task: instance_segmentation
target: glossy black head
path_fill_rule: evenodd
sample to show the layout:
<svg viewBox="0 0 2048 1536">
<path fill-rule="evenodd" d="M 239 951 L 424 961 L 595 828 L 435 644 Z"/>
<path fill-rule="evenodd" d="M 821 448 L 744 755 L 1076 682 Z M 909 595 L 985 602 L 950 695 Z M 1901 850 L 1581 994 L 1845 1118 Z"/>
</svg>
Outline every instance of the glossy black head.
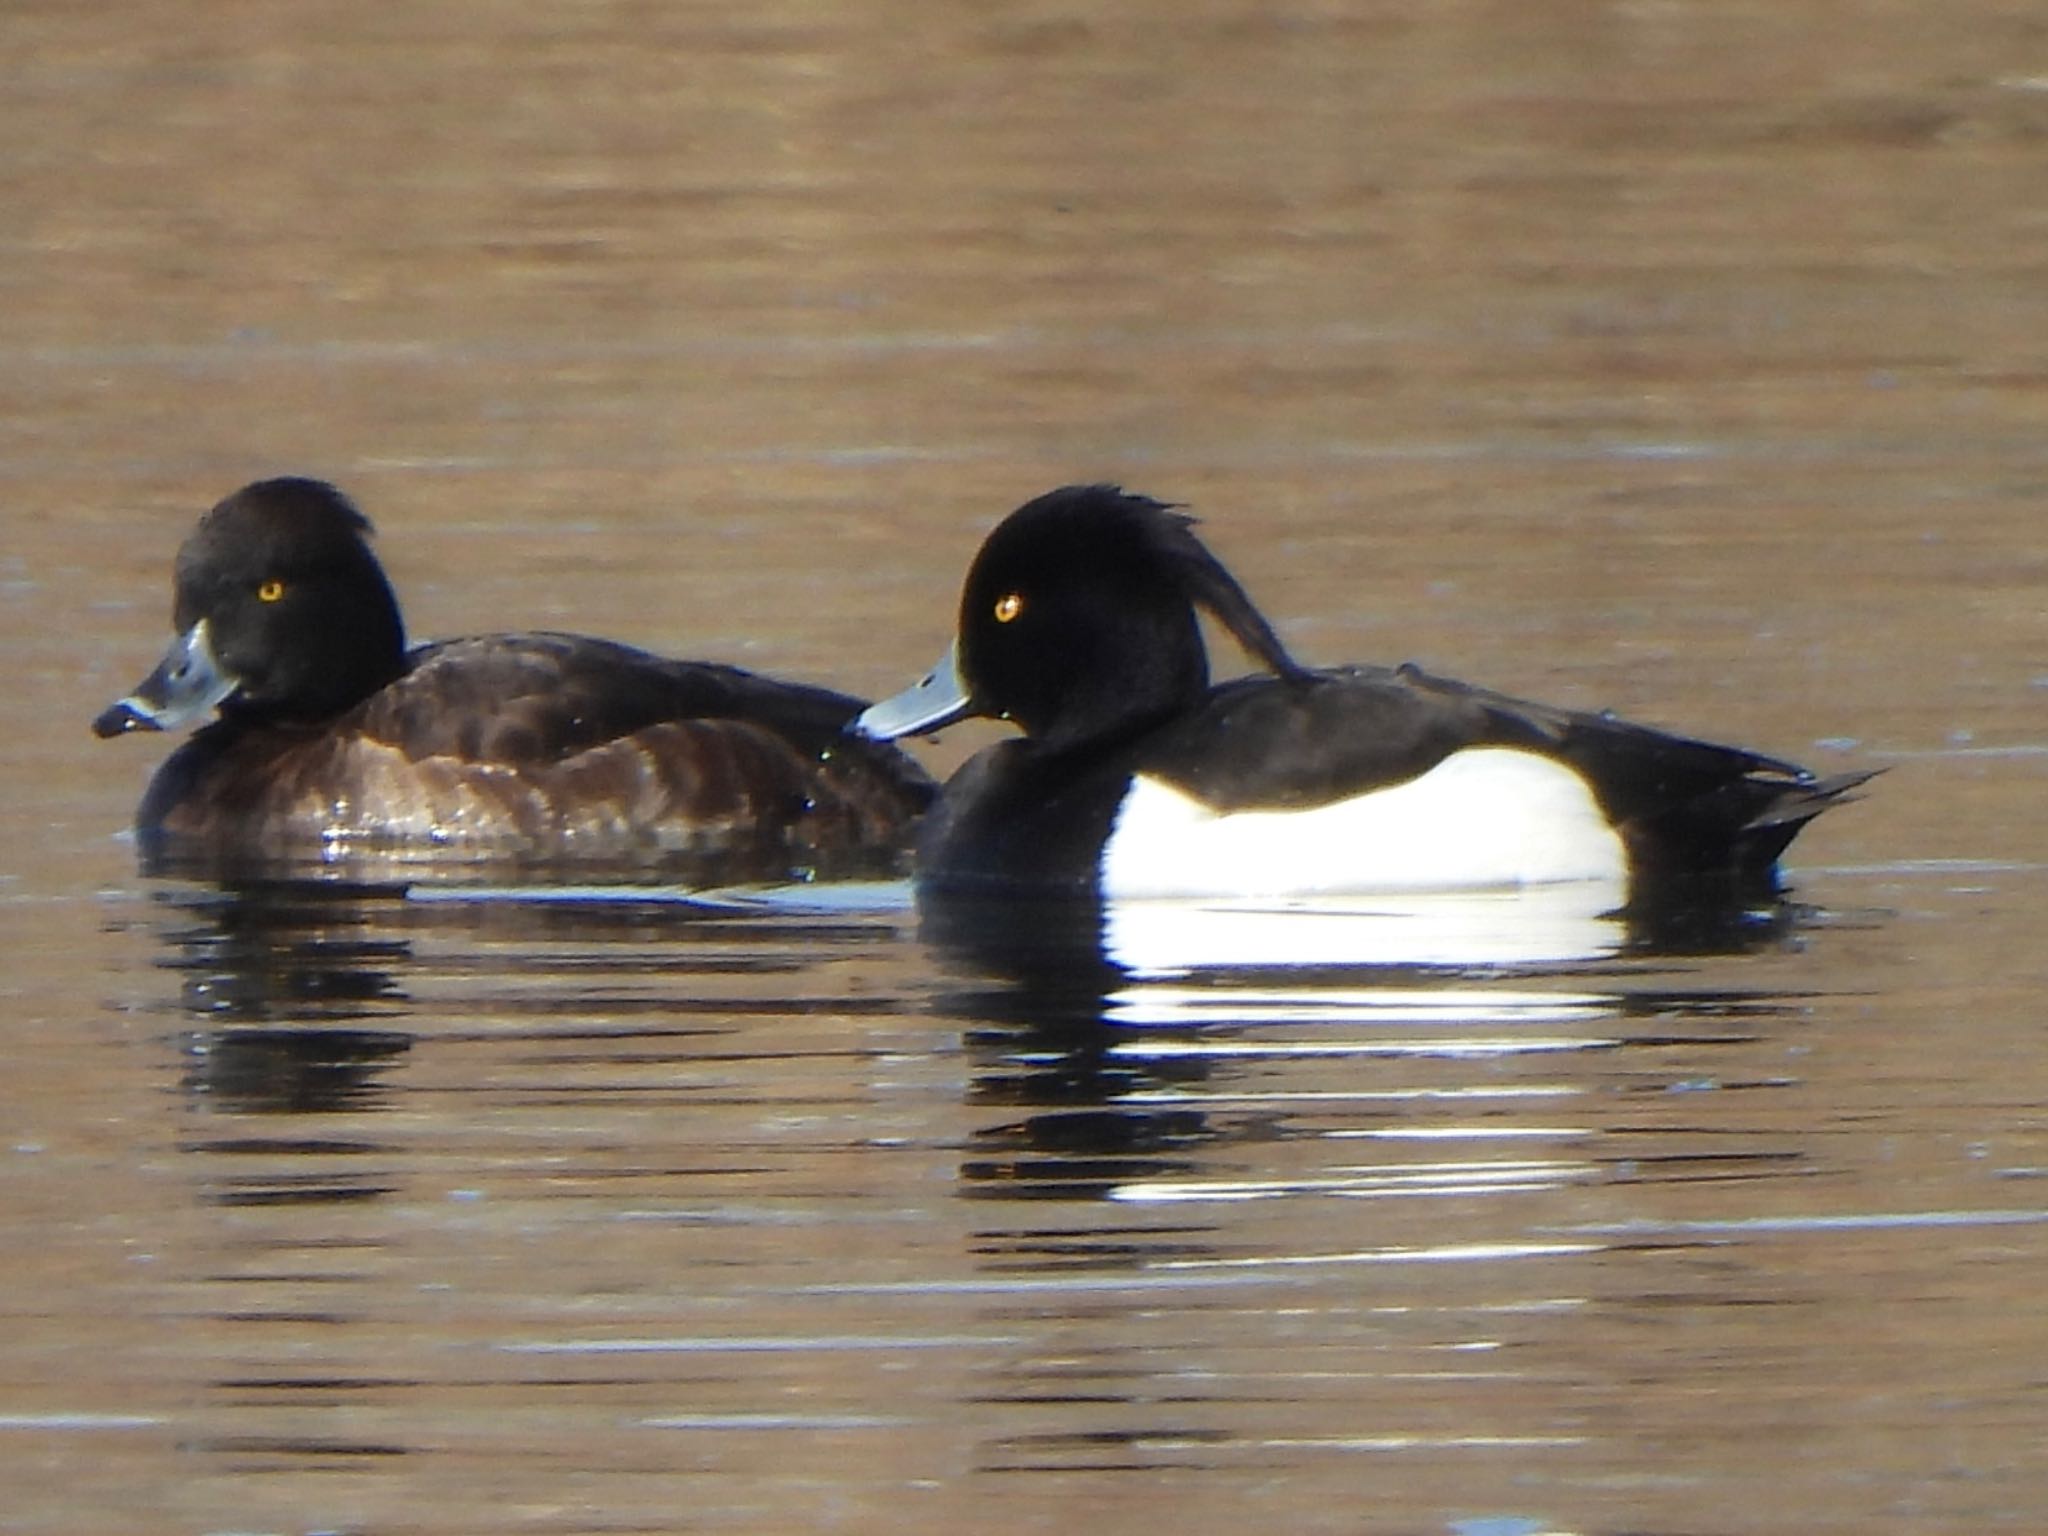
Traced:
<svg viewBox="0 0 2048 1536">
<path fill-rule="evenodd" d="M 398 677 L 404 666 L 404 636 L 398 608 L 386 576 L 367 544 L 370 523 L 339 490 L 321 481 L 282 477 L 251 484 L 214 506 L 179 550 L 175 565 L 174 644 L 162 663 L 130 697 L 109 708 L 94 724 L 101 735 L 186 723 L 215 705 L 227 717 L 307 721 L 326 719 L 360 701 Z"/>
<path fill-rule="evenodd" d="M 1019 508 L 990 534 L 967 574 L 959 620 L 956 664 L 973 712 L 1013 720 L 1030 735 L 1058 744 L 1147 723 L 1191 705 L 1207 691 L 1209 673 L 1195 609 L 1207 607 L 1255 657 L 1285 676 L 1300 671 L 1236 582 L 1193 533 L 1193 520 L 1159 502 L 1106 485 L 1058 489 Z"/>
</svg>

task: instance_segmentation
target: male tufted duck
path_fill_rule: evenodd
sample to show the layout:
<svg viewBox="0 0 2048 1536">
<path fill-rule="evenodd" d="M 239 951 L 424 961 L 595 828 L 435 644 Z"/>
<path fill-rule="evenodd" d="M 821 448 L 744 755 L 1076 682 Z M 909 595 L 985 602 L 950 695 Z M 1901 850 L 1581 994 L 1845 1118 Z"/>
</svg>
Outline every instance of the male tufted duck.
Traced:
<svg viewBox="0 0 2048 1536">
<path fill-rule="evenodd" d="M 381 850 L 544 863 L 768 850 L 808 858 L 900 849 L 933 791 L 930 779 L 898 751 L 850 739 L 842 730 L 863 701 L 823 689 L 774 681 L 726 666 L 669 660 L 602 639 L 555 633 L 495 634 L 406 647 L 397 602 L 366 537 L 371 525 L 339 489 L 314 479 L 282 478 L 252 483 L 213 507 L 177 553 L 173 643 L 154 672 L 93 722 L 98 736 L 171 728 L 219 713 L 157 770 L 136 817 L 146 856 L 283 858 Z"/>
<path fill-rule="evenodd" d="M 1505 888 L 1601 881 L 1622 901 L 1761 899 L 1776 891 L 1776 858 L 1805 823 L 1871 775 L 1859 772 L 1827 778 L 1749 751 L 1682 738 L 1616 719 L 1523 701 L 1405 667 L 1310 669 L 1294 661 L 1239 585 L 1191 531 L 1193 520 L 1145 497 L 1100 485 L 1058 489 L 1019 508 L 988 536 L 965 580 L 956 640 L 946 660 L 918 685 L 863 712 L 854 729 L 878 741 L 931 731 L 973 714 L 1012 721 L 1025 736 L 979 752 L 946 785 L 920 836 L 919 880 L 930 889 L 1081 889 L 1105 897 L 1280 895 Z M 1195 610 L 1210 612 L 1268 672 L 1212 686 Z"/>
</svg>

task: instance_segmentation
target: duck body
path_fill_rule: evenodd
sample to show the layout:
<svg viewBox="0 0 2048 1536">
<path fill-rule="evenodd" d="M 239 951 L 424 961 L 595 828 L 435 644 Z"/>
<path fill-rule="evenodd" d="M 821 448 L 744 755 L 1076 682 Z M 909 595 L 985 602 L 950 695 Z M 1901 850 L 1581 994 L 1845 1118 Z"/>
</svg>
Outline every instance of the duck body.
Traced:
<svg viewBox="0 0 2048 1536">
<path fill-rule="evenodd" d="M 1104 897 L 1197 897 L 1479 890 L 1594 881 L 1611 887 L 1617 905 L 1682 895 L 1764 896 L 1776 889 L 1776 859 L 1804 823 L 1869 775 L 1819 779 L 1790 763 L 1593 714 L 1533 703 L 1404 667 L 1311 669 L 1295 663 L 1236 583 L 1169 507 L 1107 487 L 1072 487 L 1028 503 L 993 533 L 969 574 L 953 653 L 923 684 L 864 713 L 858 728 L 888 738 L 979 712 L 1018 721 L 1027 735 L 980 752 L 950 780 L 919 841 L 918 878 L 928 889 L 1081 891 Z M 1212 611 L 1268 672 L 1210 686 L 1195 608 Z"/>
<path fill-rule="evenodd" d="M 339 492 L 316 481 L 278 480 L 247 486 L 208 515 L 178 557 L 177 638 L 156 672 L 94 722 L 101 736 L 181 724 L 219 712 L 159 767 L 136 814 L 137 834 L 150 857 L 288 857 L 367 851 L 546 864 L 748 852 L 807 862 L 820 856 L 896 853 L 932 794 L 931 781 L 898 751 L 848 739 L 842 729 L 861 701 L 827 689 L 777 681 L 718 664 L 676 661 L 600 638 L 545 632 L 496 634 L 404 647 L 395 600 L 364 540 L 368 525 Z"/>
<path fill-rule="evenodd" d="M 137 812 L 137 831 L 151 851 L 233 849 L 253 853 L 400 849 L 543 864 L 774 849 L 819 854 L 907 845 L 909 824 L 929 794 L 915 771 L 838 739 L 861 701 L 832 691 L 772 683 L 734 668 L 673 661 L 590 636 L 525 632 L 436 642 L 411 651 L 403 675 L 339 715 L 317 723 L 222 718 L 200 730 L 158 769 Z"/>
</svg>

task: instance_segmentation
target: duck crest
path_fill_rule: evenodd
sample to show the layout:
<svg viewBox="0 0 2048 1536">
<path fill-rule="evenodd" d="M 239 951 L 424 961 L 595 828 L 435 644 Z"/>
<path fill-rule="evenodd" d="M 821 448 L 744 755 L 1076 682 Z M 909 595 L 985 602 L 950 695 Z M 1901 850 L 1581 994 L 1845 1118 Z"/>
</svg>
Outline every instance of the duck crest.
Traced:
<svg viewBox="0 0 2048 1536">
<path fill-rule="evenodd" d="M 1209 612 L 1247 653 L 1275 675 L 1292 680 L 1306 680 L 1315 674 L 1294 659 L 1240 584 L 1204 544 L 1194 531 L 1199 520 L 1168 505 L 1110 487 L 1103 489 L 1147 510 L 1156 533 L 1155 546 L 1182 590 L 1193 603 Z"/>
</svg>

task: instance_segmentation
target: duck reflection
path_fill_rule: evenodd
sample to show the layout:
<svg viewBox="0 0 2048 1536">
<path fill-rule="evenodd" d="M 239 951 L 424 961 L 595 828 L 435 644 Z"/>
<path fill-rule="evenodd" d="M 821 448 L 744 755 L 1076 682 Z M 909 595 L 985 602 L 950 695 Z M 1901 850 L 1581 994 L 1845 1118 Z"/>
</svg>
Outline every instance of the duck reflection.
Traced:
<svg viewBox="0 0 2048 1536">
<path fill-rule="evenodd" d="M 410 1038 L 395 1032 L 337 1029 L 291 1030 L 248 1029 L 187 1034 L 183 1042 L 185 1065 L 181 1087 L 217 1111 L 241 1115 L 318 1114 L 381 1107 L 381 1077 L 410 1047 Z"/>
<path fill-rule="evenodd" d="M 1591 1176 L 1595 1158 L 1554 1110 L 1583 1097 L 1592 1059 L 1673 1034 L 1705 1048 L 1753 1039 L 1734 1015 L 1772 1011 L 1774 999 L 1697 995 L 1669 983 L 1673 963 L 1779 943 L 1799 915 L 1791 906 L 1621 912 L 1608 891 L 1570 890 L 1261 902 L 926 901 L 921 933 L 963 979 L 941 1005 L 967 1019 L 973 1102 L 1021 1111 L 980 1129 L 961 1167 L 963 1193 L 982 1198 L 1116 1201 L 1152 1205 L 1309 1192 L 1378 1197 L 1545 1187 Z M 1014 1259 L 1036 1251 L 1023 1233 L 997 1248 Z M 1340 1166 L 1324 1161 L 1332 1142 L 1350 1143 Z"/>
<path fill-rule="evenodd" d="M 969 1103 L 1015 1113 L 978 1131 L 960 1172 L 964 1192 L 1014 1198 L 1103 1198 L 1131 1179 L 1188 1174 L 1198 1165 L 1194 1153 L 1221 1133 L 1201 1110 L 1144 1103 L 1147 1095 L 1200 1082 L 1209 1072 L 1201 1059 L 1144 1062 L 1125 1055 L 1120 1037 L 1092 1016 L 1082 1020 L 1045 1020 L 969 1029 L 964 1040 L 974 1067 Z"/>
<path fill-rule="evenodd" d="M 180 974 L 180 1003 L 197 1026 L 181 1033 L 182 1085 L 197 1105 L 232 1114 L 311 1114 L 375 1107 L 381 1076 L 411 1048 L 408 1031 L 373 1026 L 410 1006 L 396 976 L 411 954 L 407 940 L 392 931 L 390 913 L 402 890 L 338 882 L 253 881 L 223 886 L 171 886 L 155 891 L 165 952 L 158 964 Z"/>
<path fill-rule="evenodd" d="M 389 1074 L 412 1050 L 413 1033 L 397 1024 L 410 1003 L 398 979 L 412 954 L 394 919 L 401 889 L 339 881 L 258 879 L 216 885 L 164 884 L 149 894 L 162 947 L 157 966 L 178 976 L 178 1006 L 188 1024 L 176 1033 L 180 1086 L 189 1111 L 179 1148 L 204 1160 L 196 1194 L 209 1206 L 312 1208 L 376 1200 L 395 1188 L 387 1170 L 369 1166 L 372 1155 L 388 1150 L 352 1117 L 389 1104 Z"/>
<path fill-rule="evenodd" d="M 1618 886 L 1588 880 L 1507 890 L 1412 892 L 1335 896 L 1096 900 L 924 893 L 920 909 L 922 937 L 957 961 L 1044 987 L 1227 972 L 1422 967 L 1459 970 L 1582 966 L 1617 957 L 1734 954 L 1776 942 L 1807 910 L 1792 902 L 1671 901 L 1625 906 Z"/>
<path fill-rule="evenodd" d="M 733 1032 L 742 1016 L 804 1013 L 822 1004 L 812 990 L 831 976 L 827 962 L 895 936 L 901 888 L 857 885 L 789 888 L 790 900 L 636 884 L 582 886 L 368 880 L 303 875 L 160 884 L 149 893 L 160 950 L 156 965 L 177 976 L 184 1086 L 195 1107 L 219 1114 L 305 1114 L 382 1109 L 391 1102 L 390 1074 L 422 1038 L 443 1042 L 482 1031 L 495 1041 L 674 1041 Z M 832 998 L 841 1011 L 862 1006 Z"/>
</svg>

